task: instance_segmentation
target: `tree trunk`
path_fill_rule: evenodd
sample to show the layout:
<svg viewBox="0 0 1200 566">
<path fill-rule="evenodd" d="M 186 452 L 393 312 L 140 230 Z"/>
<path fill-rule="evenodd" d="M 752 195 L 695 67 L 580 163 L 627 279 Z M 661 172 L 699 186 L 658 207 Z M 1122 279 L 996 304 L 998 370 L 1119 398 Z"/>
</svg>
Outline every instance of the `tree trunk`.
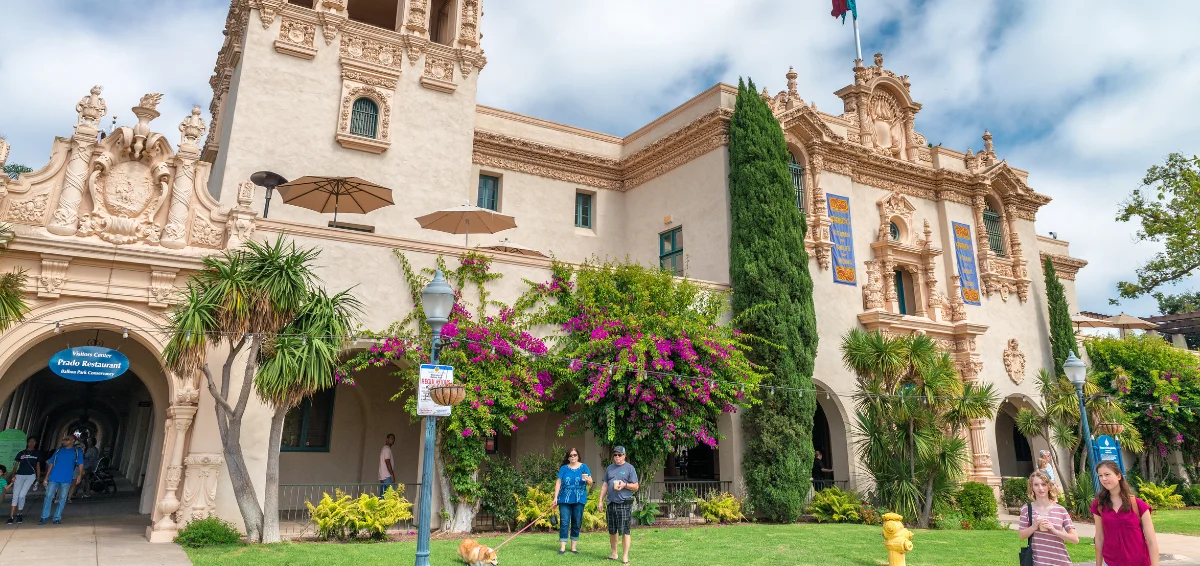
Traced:
<svg viewBox="0 0 1200 566">
<path fill-rule="evenodd" d="M 263 512 L 258 500 L 252 479 L 247 469 L 240 441 L 241 437 L 242 420 L 252 386 L 251 380 L 257 369 L 257 360 L 261 345 L 261 337 L 252 337 L 245 370 L 242 379 L 237 404 L 230 412 L 227 396 L 223 393 L 228 391 L 231 378 L 227 369 L 232 367 L 232 360 L 227 359 L 223 367 L 224 381 L 221 386 L 222 392 L 220 401 L 216 405 L 217 417 L 225 460 L 235 497 L 245 525 L 247 540 L 252 543 L 260 542 L 262 537 Z M 237 356 L 240 350 L 235 349 L 228 353 L 230 357 Z"/>
<path fill-rule="evenodd" d="M 268 444 L 268 453 L 264 491 L 264 520 L 262 538 L 262 543 L 275 543 L 281 541 L 279 519 L 279 465 L 281 440 L 285 417 L 289 409 L 286 404 L 275 408 L 272 418 Z"/>
<path fill-rule="evenodd" d="M 923 504 L 919 523 L 920 527 L 926 529 L 930 528 L 930 523 L 932 511 L 933 499 L 933 490 L 936 477 L 936 474 L 930 472 L 925 488 L 925 500 Z"/>
</svg>

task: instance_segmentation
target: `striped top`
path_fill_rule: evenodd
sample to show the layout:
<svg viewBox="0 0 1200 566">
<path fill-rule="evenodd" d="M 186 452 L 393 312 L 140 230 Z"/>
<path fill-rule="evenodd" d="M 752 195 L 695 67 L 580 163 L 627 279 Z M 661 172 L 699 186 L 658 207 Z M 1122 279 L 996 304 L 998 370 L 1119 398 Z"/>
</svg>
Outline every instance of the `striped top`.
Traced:
<svg viewBox="0 0 1200 566">
<path fill-rule="evenodd" d="M 1034 560 L 1035 566 L 1071 566 L 1071 561 L 1063 540 L 1048 531 L 1035 531 L 1031 537 Z M 1035 509 L 1034 514 L 1034 521 L 1044 517 L 1050 519 L 1052 525 L 1062 531 L 1074 529 L 1073 523 L 1068 512 L 1063 506 L 1056 504 L 1051 504 L 1048 515 L 1041 515 Z M 1021 507 L 1019 524 L 1023 529 L 1032 524 L 1028 516 L 1029 505 Z"/>
</svg>

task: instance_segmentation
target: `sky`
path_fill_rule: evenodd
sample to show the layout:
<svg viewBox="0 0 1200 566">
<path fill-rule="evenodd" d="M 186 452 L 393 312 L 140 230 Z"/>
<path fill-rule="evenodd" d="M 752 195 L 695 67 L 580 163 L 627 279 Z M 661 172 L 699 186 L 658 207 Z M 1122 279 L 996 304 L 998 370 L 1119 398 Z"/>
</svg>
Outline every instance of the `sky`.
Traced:
<svg viewBox="0 0 1200 566">
<path fill-rule="evenodd" d="M 930 142 L 958 150 L 981 149 L 984 128 L 992 132 L 998 157 L 1030 173 L 1030 187 L 1055 199 L 1038 213 L 1038 230 L 1071 242 L 1071 255 L 1088 260 L 1076 283 L 1082 310 L 1152 315 L 1158 310 L 1150 297 L 1110 306 L 1117 281 L 1133 279 L 1136 268 L 1161 247 L 1133 241 L 1138 225 L 1114 220 L 1121 201 L 1140 185 L 1147 168 L 1173 153 L 1200 154 L 1200 116 L 1195 101 L 1200 90 L 1200 1 L 1156 1 L 1153 12 L 1131 2 L 999 0 L 858 0 L 863 56 L 884 52 L 886 68 L 910 76 L 913 98 L 923 105 L 915 126 Z M 784 74 L 794 65 L 801 97 L 828 112 L 840 114 L 841 102 L 831 93 L 852 82 L 853 28 L 830 17 L 830 0 L 483 0 L 482 43 L 489 61 L 480 78 L 478 103 L 616 135 L 626 135 L 719 81 L 734 84 L 743 76 L 775 93 L 786 88 Z M 221 41 L 228 3 L 220 0 L 43 0 L 5 5 L 5 44 L 0 61 L 0 132 L 13 146 L 9 161 L 38 168 L 46 162 L 53 136 L 69 136 L 76 117 L 74 106 L 93 84 L 102 84 L 109 111 L 122 126 L 133 122 L 129 110 L 145 92 L 163 92 L 160 120 L 178 121 L 196 104 L 206 111 L 212 94 L 208 82 Z M 1195 277 L 1167 292 L 1200 288 Z"/>
</svg>

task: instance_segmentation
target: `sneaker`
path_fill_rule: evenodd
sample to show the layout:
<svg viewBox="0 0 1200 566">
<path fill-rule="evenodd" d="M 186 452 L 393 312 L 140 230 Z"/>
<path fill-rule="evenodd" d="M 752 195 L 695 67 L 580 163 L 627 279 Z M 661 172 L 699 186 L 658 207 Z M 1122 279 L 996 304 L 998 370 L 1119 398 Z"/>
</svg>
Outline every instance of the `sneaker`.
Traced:
<svg viewBox="0 0 1200 566">
<path fill-rule="evenodd" d="M 14 524 L 15 520 L 13 519 L 15 518 L 10 516 L 7 521 L 7 524 L 10 525 Z"/>
<path fill-rule="evenodd" d="M 45 525 L 47 520 L 46 518 L 43 518 L 39 520 L 38 525 Z"/>
<path fill-rule="evenodd" d="M 61 519 L 54 519 L 52 523 L 56 525 L 61 524 Z"/>
<path fill-rule="evenodd" d="M 23 522 L 23 514 L 18 513 L 16 517 L 16 523 L 18 524 L 22 524 Z"/>
</svg>

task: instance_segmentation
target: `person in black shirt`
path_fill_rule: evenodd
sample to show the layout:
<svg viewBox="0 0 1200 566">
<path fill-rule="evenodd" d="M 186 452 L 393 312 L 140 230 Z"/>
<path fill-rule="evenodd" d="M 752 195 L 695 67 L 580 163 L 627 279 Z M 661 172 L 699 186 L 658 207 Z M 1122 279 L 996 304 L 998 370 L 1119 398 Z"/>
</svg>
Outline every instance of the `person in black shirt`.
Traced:
<svg viewBox="0 0 1200 566">
<path fill-rule="evenodd" d="M 30 437 L 27 441 L 27 449 L 17 453 L 13 467 L 15 476 L 13 487 L 12 504 L 7 524 L 23 523 L 23 511 L 27 494 L 40 475 L 42 458 L 41 452 L 37 450 L 37 440 Z"/>
<path fill-rule="evenodd" d="M 829 487 L 832 482 L 830 481 L 833 471 L 824 460 L 822 452 L 818 449 L 815 453 L 812 469 L 812 482 L 815 491 L 820 491 Z"/>
</svg>

